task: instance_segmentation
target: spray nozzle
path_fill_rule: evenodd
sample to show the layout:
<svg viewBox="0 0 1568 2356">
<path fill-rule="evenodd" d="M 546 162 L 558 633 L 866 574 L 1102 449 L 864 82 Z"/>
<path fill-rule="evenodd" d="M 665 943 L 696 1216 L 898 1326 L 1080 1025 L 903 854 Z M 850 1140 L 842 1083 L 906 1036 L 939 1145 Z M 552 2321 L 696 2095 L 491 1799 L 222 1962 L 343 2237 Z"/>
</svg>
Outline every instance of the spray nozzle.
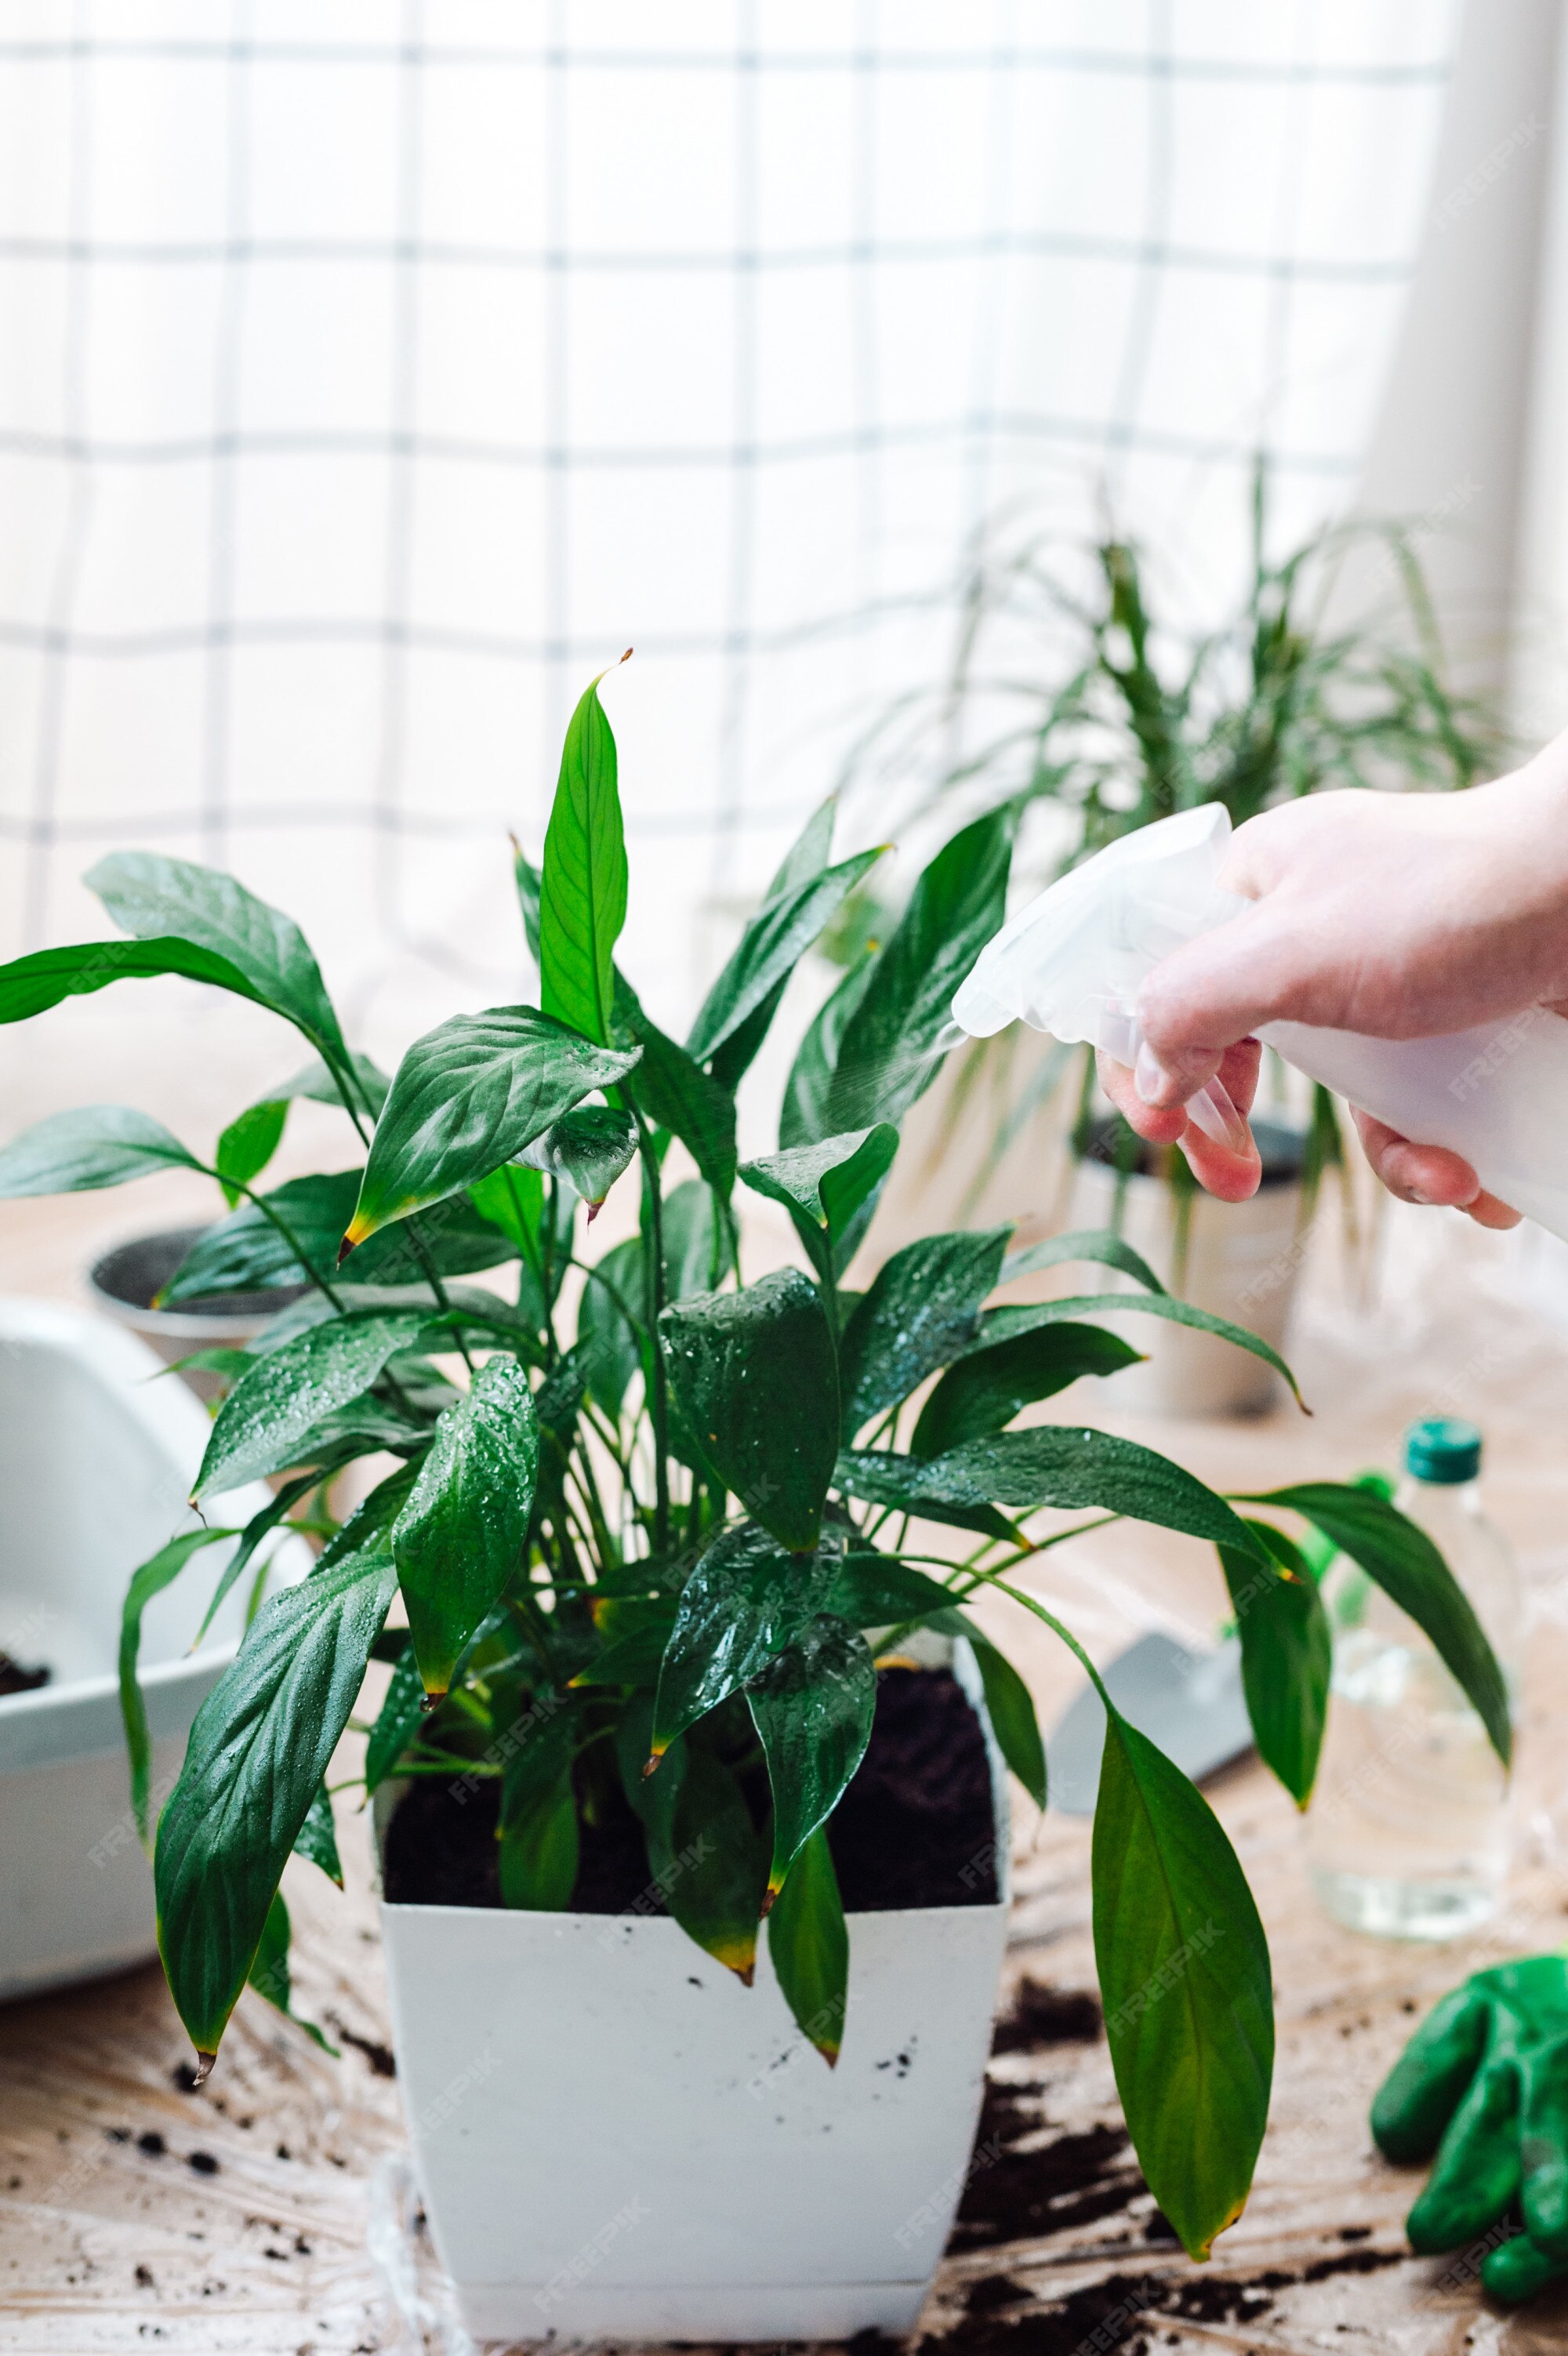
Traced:
<svg viewBox="0 0 1568 2356">
<path fill-rule="evenodd" d="M 1230 832 L 1229 814 L 1221 804 L 1208 804 L 1128 834 L 1063 876 L 1009 921 L 985 948 L 953 1000 L 953 1017 L 971 1035 L 988 1036 L 1018 1019 L 1065 1042 L 1089 1042 L 1127 1066 L 1134 1066 L 1142 1041 L 1134 1010 L 1145 975 L 1171 951 L 1238 914 L 1248 903 L 1217 884 Z M 1187 1114 L 1206 1136 L 1236 1151 L 1245 1144 L 1245 1127 L 1222 1086 L 1215 1079 L 1187 1102 Z"/>
</svg>

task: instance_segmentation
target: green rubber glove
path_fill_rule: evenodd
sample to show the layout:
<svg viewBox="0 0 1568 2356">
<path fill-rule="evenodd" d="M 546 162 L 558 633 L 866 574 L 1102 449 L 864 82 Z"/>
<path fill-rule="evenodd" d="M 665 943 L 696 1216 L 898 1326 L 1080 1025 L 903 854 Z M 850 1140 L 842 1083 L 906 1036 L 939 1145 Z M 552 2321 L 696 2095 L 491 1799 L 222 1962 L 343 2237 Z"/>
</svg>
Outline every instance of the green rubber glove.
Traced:
<svg viewBox="0 0 1568 2356">
<path fill-rule="evenodd" d="M 1505 2303 L 1519 2303 L 1568 2273 L 1568 1960 L 1552 1954 L 1478 1972 L 1440 2002 L 1417 2031 L 1374 2099 L 1369 2123 L 1378 2147 L 1389 2160 L 1407 2164 L 1436 2157 L 1428 2182 L 1408 2215 L 1407 2231 L 1412 2248 L 1423 2254 L 1447 2252 L 1482 2240 L 1518 2206 L 1526 2230 L 1489 2250 L 1479 2269 L 1486 2290 Z"/>
</svg>

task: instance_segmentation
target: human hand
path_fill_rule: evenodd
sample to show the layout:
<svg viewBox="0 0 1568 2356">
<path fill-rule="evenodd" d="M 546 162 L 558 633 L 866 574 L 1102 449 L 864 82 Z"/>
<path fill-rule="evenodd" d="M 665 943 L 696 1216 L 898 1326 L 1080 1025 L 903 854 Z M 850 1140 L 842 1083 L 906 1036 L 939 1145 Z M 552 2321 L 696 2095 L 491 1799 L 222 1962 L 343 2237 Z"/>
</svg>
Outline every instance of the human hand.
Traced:
<svg viewBox="0 0 1568 2356">
<path fill-rule="evenodd" d="M 1441 2001 L 1412 2038 L 1374 2099 L 1369 2118 L 1374 2139 L 1387 2159 L 1404 2164 L 1436 2158 L 1427 2184 L 1408 2214 L 1407 2231 L 1412 2248 L 1423 2254 L 1444 2252 L 1487 2239 L 1518 2204 L 1526 2230 L 1491 2246 L 1479 2267 L 1484 2288 L 1503 2302 L 1519 2303 L 1568 2273 L 1568 1960 L 1552 1954 L 1478 1972 Z"/>
<path fill-rule="evenodd" d="M 1101 1085 L 1136 1131 L 1155 1142 L 1180 1142 L 1201 1183 L 1226 1199 L 1242 1199 L 1257 1184 L 1258 1159 L 1240 1130 L 1230 1149 L 1202 1139 L 1182 1108 L 1217 1074 L 1226 1088 L 1241 1044 L 1257 1058 L 1251 1033 L 1271 1021 L 1295 1021 L 1385 1038 L 1412 1038 L 1463 1029 L 1539 1003 L 1568 1010 L 1568 737 L 1514 776 L 1462 794 L 1382 795 L 1350 790 L 1309 798 L 1269 811 L 1237 830 L 1220 883 L 1257 902 L 1255 907 L 1170 956 L 1146 979 L 1137 1010 L 1145 1046 L 1135 1073 L 1101 1057 Z M 1459 1206 L 1485 1226 L 1511 1226 L 1518 1215 L 1481 1189 L 1475 1170 L 1458 1155 L 1409 1140 L 1358 1113 L 1362 1141 L 1379 1178 L 1402 1199 Z"/>
</svg>

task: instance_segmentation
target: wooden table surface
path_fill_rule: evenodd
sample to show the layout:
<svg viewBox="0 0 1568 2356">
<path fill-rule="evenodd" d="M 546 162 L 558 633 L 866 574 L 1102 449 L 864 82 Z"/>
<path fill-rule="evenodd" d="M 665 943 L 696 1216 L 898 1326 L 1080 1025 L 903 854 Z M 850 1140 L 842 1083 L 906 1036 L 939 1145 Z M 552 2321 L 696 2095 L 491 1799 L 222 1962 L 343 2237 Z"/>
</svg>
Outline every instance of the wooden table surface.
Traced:
<svg viewBox="0 0 1568 2356">
<path fill-rule="evenodd" d="M 1487 2307 L 1466 2264 L 1412 2258 L 1401 2225 L 1419 2179 L 1376 2158 L 1365 2126 L 1369 2097 L 1426 2002 L 1477 1965 L 1568 1939 L 1562 1694 L 1568 1673 L 1568 1474 L 1560 1437 L 1568 1408 L 1568 1344 L 1521 1307 L 1508 1250 L 1448 1225 L 1399 1227 L 1403 1265 L 1387 1310 L 1351 1309 L 1332 1269 L 1315 1286 L 1294 1352 L 1316 1418 L 1282 1411 L 1252 1423 L 1135 1427 L 1205 1478 L 1234 1489 L 1391 1462 L 1403 1422 L 1437 1406 L 1477 1413 L 1487 1428 L 1489 1503 L 1523 1558 L 1534 1611 L 1517 1787 L 1520 1857 L 1505 1914 L 1478 1939 L 1436 1950 L 1380 1944 L 1337 1931 L 1316 1912 L 1303 1880 L 1295 1812 L 1255 1762 L 1230 1772 L 1210 1793 L 1248 1870 L 1272 1941 L 1280 2040 L 1273 2116 L 1250 2208 L 1203 2269 L 1147 2232 L 1150 2201 L 1129 2161 L 1103 2040 L 1054 2041 L 999 2055 L 969 2205 L 980 2222 L 955 2235 L 924 2325 L 962 2350 L 1043 2356 L 1122 2348 L 1302 2351 L 1388 2344 L 1406 2356 L 1568 2347 L 1568 2297 L 1511 2317 Z M 333 2062 L 252 1995 L 243 1997 L 210 2087 L 189 2091 L 188 2049 L 156 1968 L 0 2009 L 0 2349 L 39 2356 L 93 2351 L 458 2350 L 406 2175 L 363 1818 L 340 1806 L 347 1895 L 296 1859 L 288 1868 L 298 2005 L 344 2048 Z M 1211 1631 L 1222 1607 L 1211 1558 L 1191 1543 L 1126 1526 L 1052 1556 L 1037 1584 L 1101 1658 L 1141 1626 Z M 1021 1801 L 1010 1983 L 1026 1975 L 1060 1993 L 1091 1989 L 1087 1823 L 1033 1815 Z M 160 1194 L 0 1206 L 0 1288 L 69 1295 L 91 1245 L 192 1210 L 176 1181 Z M 1075 1681 L 1042 1628 L 997 1598 L 986 1608 L 1052 1715 Z"/>
</svg>

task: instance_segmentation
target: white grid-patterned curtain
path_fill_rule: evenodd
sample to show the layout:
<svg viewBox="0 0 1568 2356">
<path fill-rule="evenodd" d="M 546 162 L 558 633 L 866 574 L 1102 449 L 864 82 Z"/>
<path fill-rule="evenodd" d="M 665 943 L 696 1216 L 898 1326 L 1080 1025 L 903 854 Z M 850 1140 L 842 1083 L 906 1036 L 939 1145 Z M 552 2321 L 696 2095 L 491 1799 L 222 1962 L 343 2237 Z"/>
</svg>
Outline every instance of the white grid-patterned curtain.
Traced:
<svg viewBox="0 0 1568 2356">
<path fill-rule="evenodd" d="M 538 841 L 565 712 L 589 674 L 636 644 L 612 691 L 635 867 L 628 958 L 658 1011 L 678 1021 L 723 943 L 712 909 L 757 887 L 872 713 L 940 666 L 962 551 L 988 517 L 1024 512 L 1079 532 L 1108 497 L 1125 523 L 1182 544 L 1198 598 L 1234 584 L 1251 451 L 1271 451 L 1280 530 L 1307 527 L 1351 487 L 1419 238 L 1453 16 L 1438 0 L 11 0 L 0 37 L 0 948 L 95 931 L 77 874 L 103 847 L 141 843 L 227 864 L 301 916 L 370 1035 L 515 991 L 521 969 L 503 842 L 509 825 Z"/>
</svg>

